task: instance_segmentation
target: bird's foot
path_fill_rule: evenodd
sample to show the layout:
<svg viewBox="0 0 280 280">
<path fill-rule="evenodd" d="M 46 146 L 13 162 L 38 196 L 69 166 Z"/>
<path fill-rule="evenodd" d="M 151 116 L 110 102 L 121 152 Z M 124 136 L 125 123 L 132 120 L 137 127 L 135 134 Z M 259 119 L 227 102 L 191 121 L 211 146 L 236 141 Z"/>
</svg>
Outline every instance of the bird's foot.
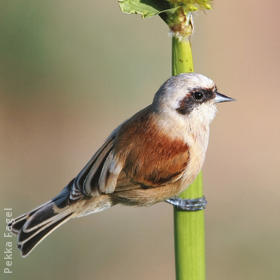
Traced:
<svg viewBox="0 0 280 280">
<path fill-rule="evenodd" d="M 178 210 L 187 211 L 194 211 L 203 210 L 206 208 L 207 202 L 206 198 L 203 196 L 204 197 L 193 199 L 182 199 L 177 197 L 173 197 L 166 200 L 165 200 L 166 202 L 171 204 L 177 208 Z"/>
</svg>

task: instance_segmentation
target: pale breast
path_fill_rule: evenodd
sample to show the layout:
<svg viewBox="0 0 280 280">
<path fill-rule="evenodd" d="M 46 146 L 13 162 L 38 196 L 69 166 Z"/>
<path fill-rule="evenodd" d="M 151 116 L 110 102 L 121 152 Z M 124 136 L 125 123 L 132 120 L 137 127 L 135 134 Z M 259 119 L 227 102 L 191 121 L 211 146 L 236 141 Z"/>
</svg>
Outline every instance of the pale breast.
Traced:
<svg viewBox="0 0 280 280">
<path fill-rule="evenodd" d="M 205 131 L 203 127 L 203 129 L 198 132 L 198 133 L 190 135 L 189 138 L 189 142 L 193 142 L 190 146 L 189 155 L 190 156 L 189 163 L 185 170 L 184 174 L 182 177 L 181 185 L 181 189 L 180 192 L 193 182 L 201 170 L 204 162 L 208 145 L 209 137 L 209 128 L 205 129 Z"/>
<path fill-rule="evenodd" d="M 158 123 L 162 130 L 172 137 L 176 139 L 182 139 L 188 145 L 189 149 L 189 156 L 188 163 L 186 166 L 178 188 L 178 193 L 185 189 L 189 185 L 192 183 L 201 170 L 204 162 L 209 140 L 209 124 L 206 124 L 185 118 L 178 118 L 175 113 L 171 118 L 169 113 L 165 118 L 161 118 Z"/>
</svg>

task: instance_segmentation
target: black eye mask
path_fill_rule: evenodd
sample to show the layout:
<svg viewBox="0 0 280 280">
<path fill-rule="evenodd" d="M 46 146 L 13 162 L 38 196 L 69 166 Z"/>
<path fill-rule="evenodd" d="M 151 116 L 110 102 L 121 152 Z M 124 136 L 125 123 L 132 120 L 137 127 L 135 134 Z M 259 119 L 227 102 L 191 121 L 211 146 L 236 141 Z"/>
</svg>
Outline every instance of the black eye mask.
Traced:
<svg viewBox="0 0 280 280">
<path fill-rule="evenodd" d="M 183 115 L 188 114 L 192 111 L 194 107 L 207 101 L 214 98 L 215 97 L 215 93 L 213 89 L 194 89 L 191 93 L 185 96 L 186 97 L 182 99 L 180 103 L 180 106 L 176 109 L 178 113 L 183 114 Z"/>
</svg>

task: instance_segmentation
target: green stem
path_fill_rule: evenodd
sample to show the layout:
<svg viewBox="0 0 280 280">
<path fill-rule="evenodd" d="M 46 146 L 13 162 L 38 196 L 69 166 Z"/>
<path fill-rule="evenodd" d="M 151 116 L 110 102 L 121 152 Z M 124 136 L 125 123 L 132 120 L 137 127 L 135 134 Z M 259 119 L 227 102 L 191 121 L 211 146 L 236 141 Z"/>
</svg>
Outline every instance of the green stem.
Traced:
<svg viewBox="0 0 280 280">
<path fill-rule="evenodd" d="M 181 41 L 175 37 L 173 37 L 172 40 L 172 75 L 176 75 L 181 73 L 192 72 L 194 71 L 193 63 L 191 47 L 189 40 L 181 40 Z"/>
<path fill-rule="evenodd" d="M 174 208 L 174 228 L 175 250 L 176 274 L 176 280 L 205 280 L 205 237 L 204 214 L 203 210 L 194 212 L 180 211 Z M 175 75 L 185 72 L 193 72 L 193 64 L 191 46 L 188 40 L 179 41 L 176 37 L 172 37 L 172 74 Z M 189 199 L 203 197 L 202 174 L 200 173 L 194 182 L 185 191 L 180 194 L 180 198 Z"/>
</svg>

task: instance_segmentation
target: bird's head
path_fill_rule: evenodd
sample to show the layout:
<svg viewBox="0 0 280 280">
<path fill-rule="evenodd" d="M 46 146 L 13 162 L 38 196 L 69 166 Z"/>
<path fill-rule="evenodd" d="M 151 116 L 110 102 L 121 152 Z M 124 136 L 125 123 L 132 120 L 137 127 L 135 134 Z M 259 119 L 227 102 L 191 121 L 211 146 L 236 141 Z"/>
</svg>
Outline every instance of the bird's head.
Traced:
<svg viewBox="0 0 280 280">
<path fill-rule="evenodd" d="M 217 103 L 224 102 L 233 101 L 233 99 L 218 92 L 215 84 L 212 80 L 201 74 L 195 73 L 183 73 L 168 79 L 161 87 L 156 94 L 154 98 L 153 104 L 158 111 L 176 114 L 181 118 L 200 120 L 204 123 L 210 123 L 215 116 Z"/>
</svg>

